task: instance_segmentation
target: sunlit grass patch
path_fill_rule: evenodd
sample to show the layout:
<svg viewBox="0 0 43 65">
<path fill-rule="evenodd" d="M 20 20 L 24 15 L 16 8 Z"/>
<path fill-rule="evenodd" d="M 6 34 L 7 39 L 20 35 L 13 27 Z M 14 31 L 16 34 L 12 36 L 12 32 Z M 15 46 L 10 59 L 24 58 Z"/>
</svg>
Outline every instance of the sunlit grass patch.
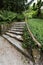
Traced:
<svg viewBox="0 0 43 65">
<path fill-rule="evenodd" d="M 43 19 L 28 19 L 28 23 L 27 21 L 29 27 L 33 34 L 36 39 L 43 45 Z"/>
</svg>

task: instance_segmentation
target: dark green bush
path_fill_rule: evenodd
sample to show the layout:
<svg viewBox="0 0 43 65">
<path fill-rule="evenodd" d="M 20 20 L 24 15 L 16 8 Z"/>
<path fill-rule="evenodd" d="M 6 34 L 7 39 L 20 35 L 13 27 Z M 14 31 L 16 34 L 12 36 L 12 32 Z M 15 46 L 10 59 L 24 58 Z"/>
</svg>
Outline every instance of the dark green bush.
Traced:
<svg viewBox="0 0 43 65">
<path fill-rule="evenodd" d="M 0 11 L 0 21 L 11 21 L 15 19 L 16 15 L 16 13 L 10 11 L 2 10 L 4 11 Z"/>
<path fill-rule="evenodd" d="M 17 14 L 16 19 L 18 21 L 23 21 L 25 18 L 23 14 Z"/>
<path fill-rule="evenodd" d="M 19 21 L 23 21 L 25 18 L 23 14 L 18 13 L 18 14 L 10 11 L 2 10 L 4 11 L 0 11 L 0 21 L 15 21 L 13 20 Z"/>
</svg>

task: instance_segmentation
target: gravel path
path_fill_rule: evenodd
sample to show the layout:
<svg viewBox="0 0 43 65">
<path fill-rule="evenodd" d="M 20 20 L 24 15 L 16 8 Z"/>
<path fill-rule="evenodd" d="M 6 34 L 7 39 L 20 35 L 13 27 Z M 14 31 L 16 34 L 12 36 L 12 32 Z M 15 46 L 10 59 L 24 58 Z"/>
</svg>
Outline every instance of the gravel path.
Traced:
<svg viewBox="0 0 43 65">
<path fill-rule="evenodd" d="M 33 65 L 31 61 L 23 55 L 18 51 L 15 49 L 17 48 L 15 48 L 6 40 L 2 37 L 0 35 L 0 65 Z"/>
</svg>

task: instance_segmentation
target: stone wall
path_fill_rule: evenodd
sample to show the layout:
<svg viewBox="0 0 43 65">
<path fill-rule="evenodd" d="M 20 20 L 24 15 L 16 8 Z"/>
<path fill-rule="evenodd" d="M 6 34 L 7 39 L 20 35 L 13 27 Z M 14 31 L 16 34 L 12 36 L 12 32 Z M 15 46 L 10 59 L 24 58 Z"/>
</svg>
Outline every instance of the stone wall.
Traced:
<svg viewBox="0 0 43 65">
<path fill-rule="evenodd" d="M 11 24 L 9 23 L 5 23 L 7 24 L 1 24 L 0 27 L 0 35 L 4 34 L 10 27 L 11 29 Z"/>
</svg>

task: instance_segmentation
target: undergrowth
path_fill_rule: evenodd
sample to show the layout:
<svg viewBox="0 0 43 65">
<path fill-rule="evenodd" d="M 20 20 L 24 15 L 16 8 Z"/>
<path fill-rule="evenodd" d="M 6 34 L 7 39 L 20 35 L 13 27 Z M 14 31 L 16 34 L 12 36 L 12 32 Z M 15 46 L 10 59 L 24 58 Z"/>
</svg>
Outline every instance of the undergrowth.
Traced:
<svg viewBox="0 0 43 65">
<path fill-rule="evenodd" d="M 31 37 L 28 31 L 26 26 L 24 27 L 23 38 L 23 45 L 22 43 L 23 48 L 24 48 L 28 49 L 29 47 L 32 48 L 36 48 L 37 47 Z"/>
</svg>

